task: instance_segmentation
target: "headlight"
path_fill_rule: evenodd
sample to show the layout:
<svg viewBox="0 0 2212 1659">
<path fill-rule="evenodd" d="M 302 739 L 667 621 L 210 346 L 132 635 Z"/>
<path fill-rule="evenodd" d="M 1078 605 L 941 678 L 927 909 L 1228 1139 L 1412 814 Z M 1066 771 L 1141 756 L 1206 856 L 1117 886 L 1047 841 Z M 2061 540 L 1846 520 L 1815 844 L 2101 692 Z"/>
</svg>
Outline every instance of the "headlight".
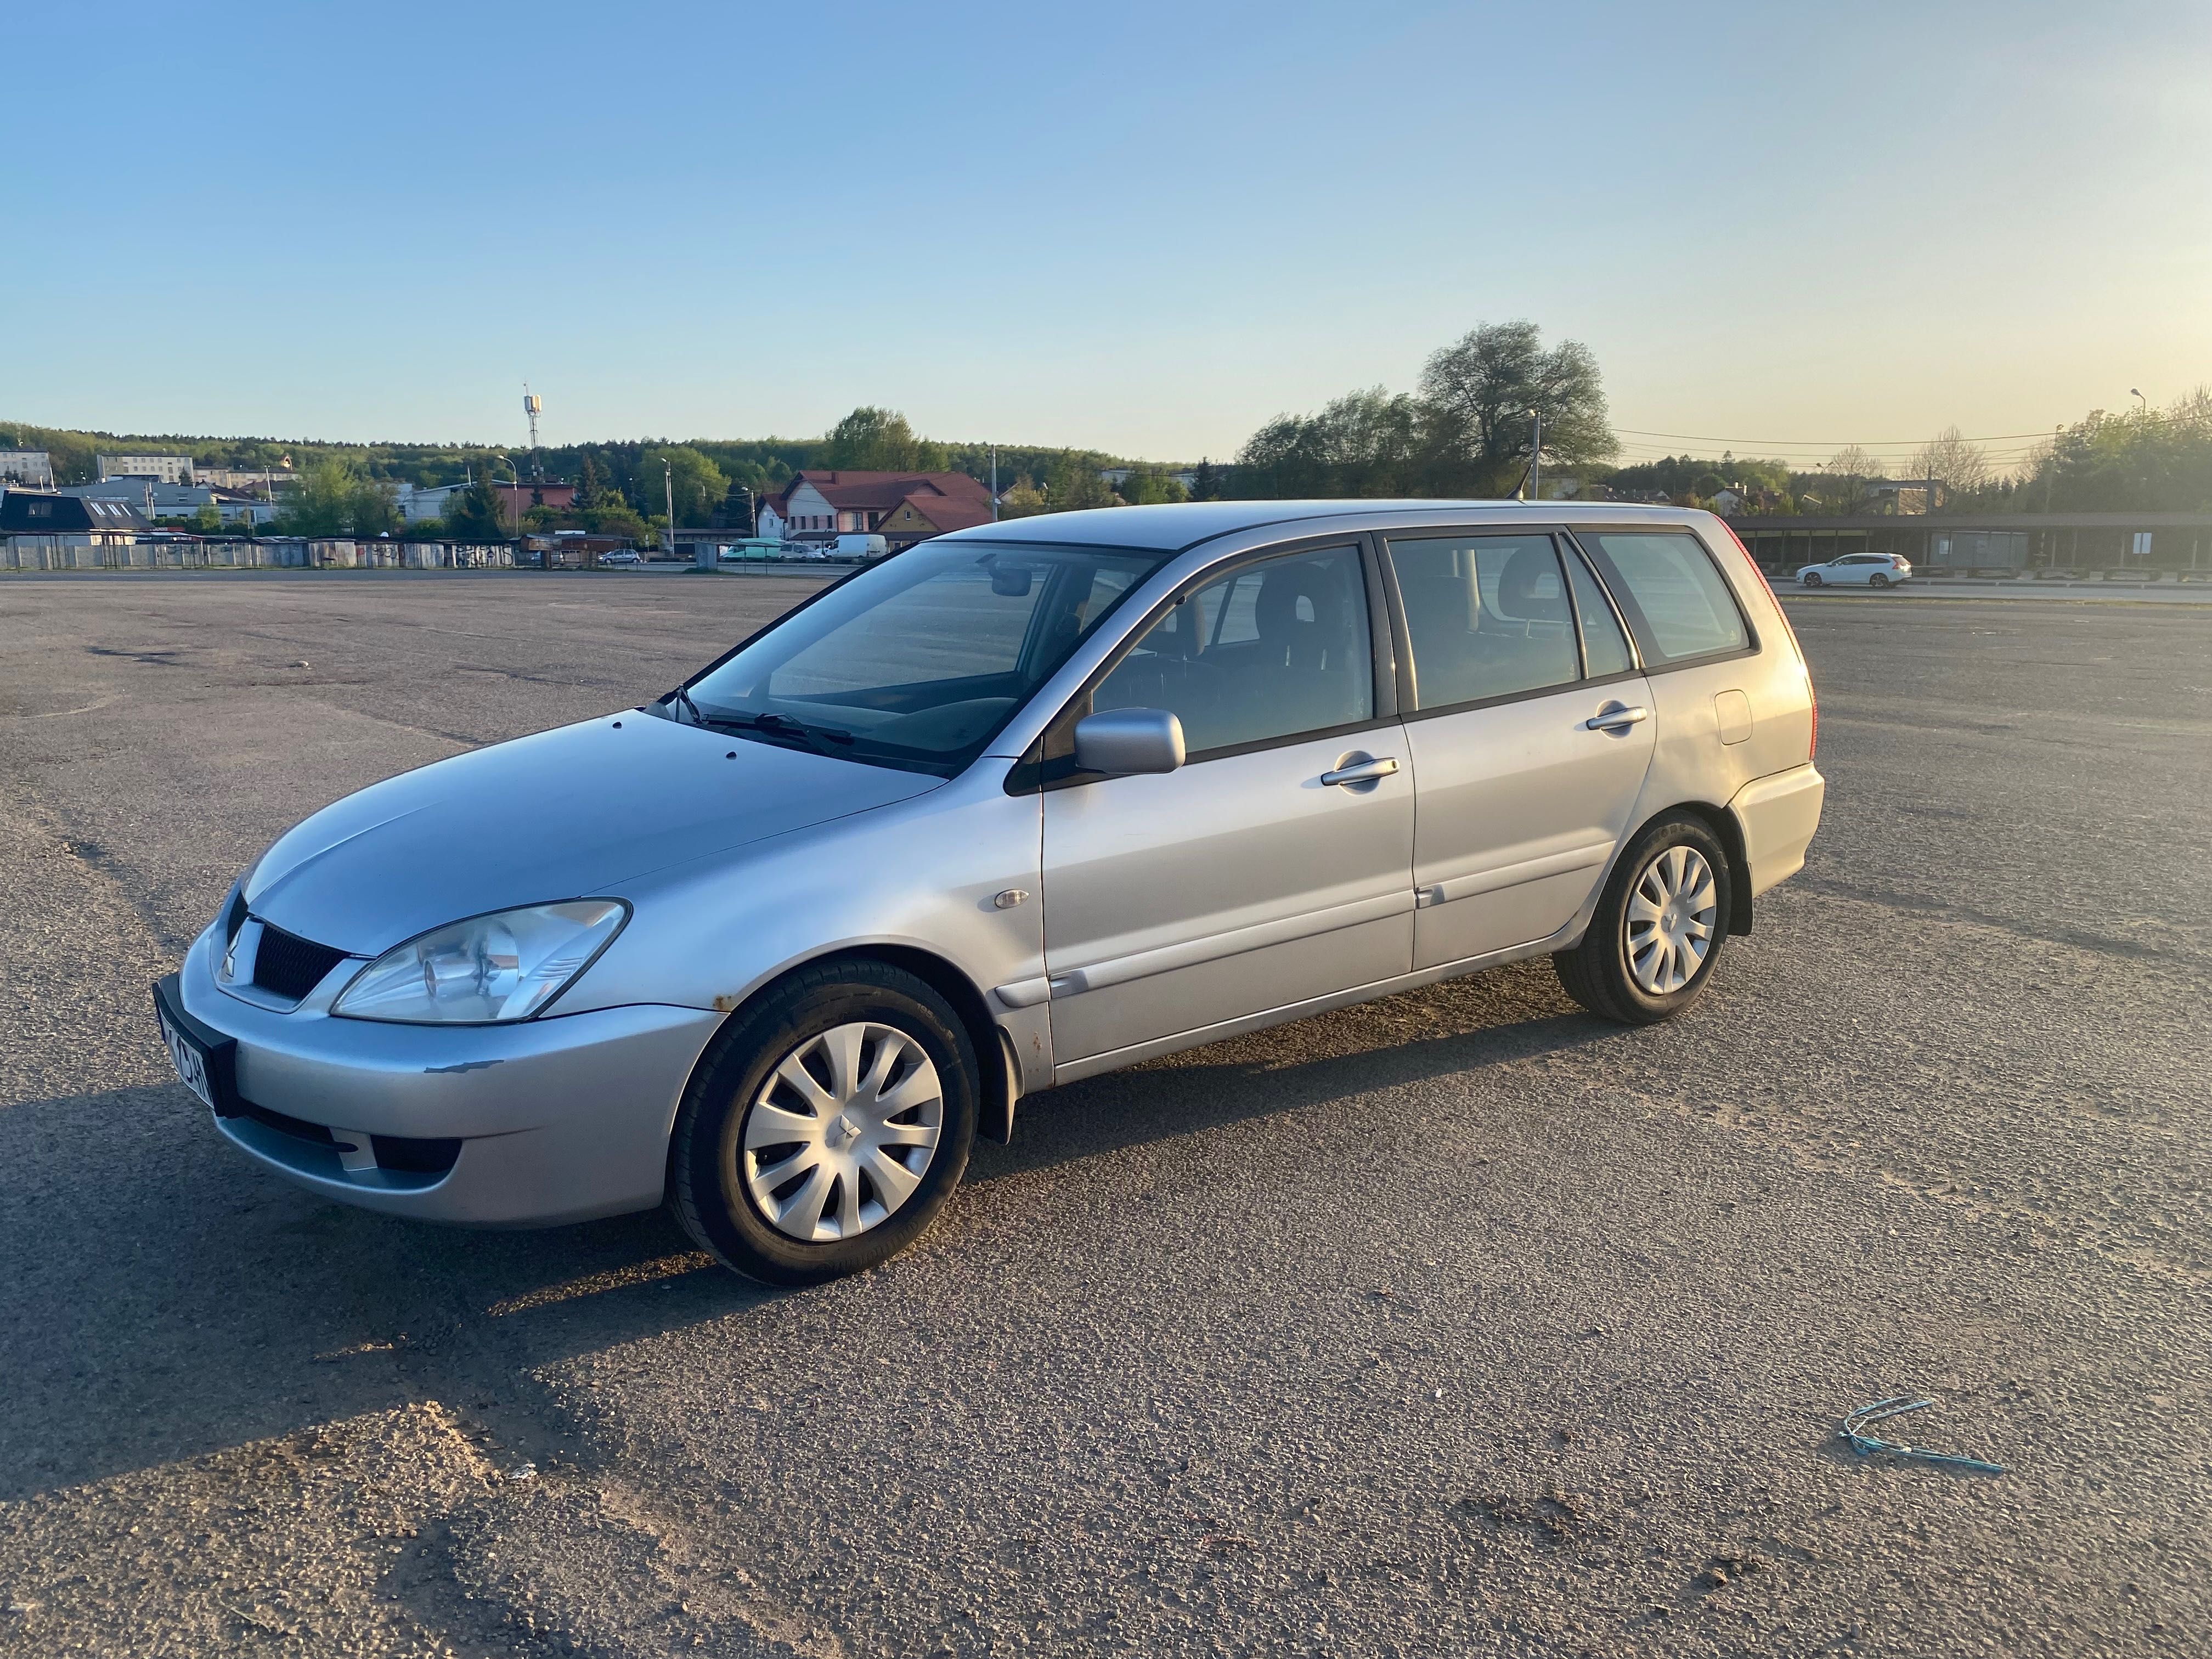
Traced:
<svg viewBox="0 0 2212 1659">
<path fill-rule="evenodd" d="M 466 920 L 434 930 L 392 950 L 362 970 L 335 1001 L 333 1014 L 357 1018 L 407 1023 L 498 1023 L 526 1019 L 546 1006 L 583 972 L 625 925 L 629 908 L 618 900 L 585 900 L 516 908 Z"/>
</svg>

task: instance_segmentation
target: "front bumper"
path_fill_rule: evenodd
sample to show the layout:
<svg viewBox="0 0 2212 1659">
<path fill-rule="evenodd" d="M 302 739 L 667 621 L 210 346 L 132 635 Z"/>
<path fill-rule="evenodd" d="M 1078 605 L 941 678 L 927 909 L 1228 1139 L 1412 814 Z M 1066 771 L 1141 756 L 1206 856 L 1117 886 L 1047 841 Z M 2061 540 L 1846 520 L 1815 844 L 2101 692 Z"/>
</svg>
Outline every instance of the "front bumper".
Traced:
<svg viewBox="0 0 2212 1659">
<path fill-rule="evenodd" d="M 185 1013 L 235 1042 L 236 1096 L 258 1113 L 215 1119 L 223 1134 L 255 1159 L 301 1186 L 345 1203 L 419 1218 L 473 1225 L 551 1225 L 654 1206 L 663 1196 L 668 1133 L 692 1068 L 723 1016 L 704 1010 L 657 1005 L 624 1006 L 495 1026 L 409 1026 L 333 1018 L 310 1006 L 283 1013 L 226 994 L 215 981 L 215 931 L 210 929 L 189 951 L 176 988 Z M 315 1129 L 339 1129 L 418 1143 L 459 1140 L 458 1152 L 442 1171 L 347 1166 L 337 1146 L 313 1138 Z"/>
</svg>

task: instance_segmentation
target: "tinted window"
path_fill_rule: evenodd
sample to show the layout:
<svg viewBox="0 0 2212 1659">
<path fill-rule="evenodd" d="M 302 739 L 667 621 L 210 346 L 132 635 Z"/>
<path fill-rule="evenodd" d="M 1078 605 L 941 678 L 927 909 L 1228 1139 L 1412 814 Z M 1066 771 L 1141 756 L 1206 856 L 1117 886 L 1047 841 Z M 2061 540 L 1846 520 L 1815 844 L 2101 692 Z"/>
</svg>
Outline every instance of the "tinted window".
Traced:
<svg viewBox="0 0 2212 1659">
<path fill-rule="evenodd" d="M 1158 621 L 1097 687 L 1091 703 L 1093 712 L 1123 708 L 1164 708 L 1179 716 L 1191 755 L 1367 720 L 1374 713 L 1368 612 L 1358 551 L 1346 548 L 1285 556 L 1251 564 L 1189 592 Z"/>
<path fill-rule="evenodd" d="M 1417 708 L 1433 708 L 1569 684 L 1579 678 L 1575 630 L 1566 582 L 1551 537 L 1533 535 L 1391 541 L 1389 549 L 1406 612 L 1417 686 Z"/>
<path fill-rule="evenodd" d="M 687 687 L 699 717 L 746 738 L 816 749 L 843 758 L 947 773 L 964 766 L 1030 694 L 1164 556 L 1091 549 L 950 541 L 924 544 L 875 566 L 792 615 Z M 673 702 L 659 706 L 670 718 L 691 719 L 692 708 Z"/>
<path fill-rule="evenodd" d="M 1698 540 L 1689 532 L 1593 531 L 1576 532 L 1597 559 L 1613 592 L 1621 600 L 1648 664 L 1670 662 L 1747 647 L 1749 641 L 1744 622 L 1727 584 Z"/>
<path fill-rule="evenodd" d="M 1571 573 L 1572 594 L 1583 631 L 1586 675 L 1593 678 L 1629 671 L 1633 665 L 1627 641 L 1596 580 L 1581 557 L 1571 555 L 1565 560 Z"/>
</svg>

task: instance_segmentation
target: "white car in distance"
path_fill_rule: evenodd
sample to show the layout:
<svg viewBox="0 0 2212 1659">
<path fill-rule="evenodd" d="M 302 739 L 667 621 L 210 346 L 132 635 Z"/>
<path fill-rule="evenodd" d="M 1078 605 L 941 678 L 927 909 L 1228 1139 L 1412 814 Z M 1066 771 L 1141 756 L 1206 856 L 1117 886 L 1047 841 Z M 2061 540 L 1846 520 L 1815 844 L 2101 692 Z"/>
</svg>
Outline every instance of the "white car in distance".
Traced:
<svg viewBox="0 0 2212 1659">
<path fill-rule="evenodd" d="M 1806 588 L 1829 585 L 1864 585 L 1880 589 L 1903 584 L 1912 576 L 1912 565 L 1899 555 L 1858 553 L 1842 556 L 1826 562 L 1802 567 L 1796 573 L 1798 582 Z"/>
</svg>

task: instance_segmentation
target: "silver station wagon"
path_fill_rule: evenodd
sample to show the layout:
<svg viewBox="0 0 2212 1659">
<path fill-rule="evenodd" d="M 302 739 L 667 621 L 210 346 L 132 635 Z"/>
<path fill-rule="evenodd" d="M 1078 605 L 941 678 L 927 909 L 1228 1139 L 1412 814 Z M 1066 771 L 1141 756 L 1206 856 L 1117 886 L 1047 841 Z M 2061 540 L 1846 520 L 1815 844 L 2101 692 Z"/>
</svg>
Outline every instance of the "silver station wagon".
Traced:
<svg viewBox="0 0 2212 1659">
<path fill-rule="evenodd" d="M 1749 932 L 1757 896 L 1801 867 L 1824 797 L 1808 665 L 1765 583 L 1721 520 L 1695 511 L 1559 503 L 1225 502 L 1074 514 L 988 526 L 931 540 L 830 586 L 651 704 L 444 760 L 343 799 L 281 836 L 247 872 L 155 1000 L 165 1042 L 224 1135 L 274 1171 L 326 1196 L 400 1215 L 474 1224 L 550 1224 L 668 1204 L 700 1247 L 755 1279 L 803 1284 L 872 1266 L 915 1239 L 948 1200 L 978 1136 L 1007 1139 L 1024 1096 L 1184 1048 L 1544 952 L 1574 1000 L 1608 1020 L 1656 1022 L 1699 996 L 1728 934 Z"/>
</svg>

